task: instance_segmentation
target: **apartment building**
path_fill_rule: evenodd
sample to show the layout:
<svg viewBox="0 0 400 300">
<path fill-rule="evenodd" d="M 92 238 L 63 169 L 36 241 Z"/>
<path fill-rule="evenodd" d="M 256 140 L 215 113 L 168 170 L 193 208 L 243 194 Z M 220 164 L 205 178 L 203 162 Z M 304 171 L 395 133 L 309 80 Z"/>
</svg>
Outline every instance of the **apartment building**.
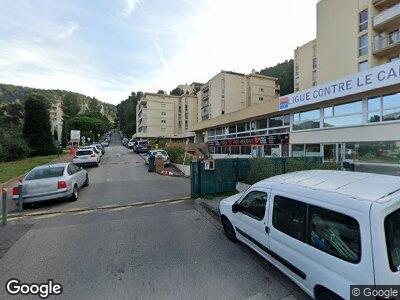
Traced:
<svg viewBox="0 0 400 300">
<path fill-rule="evenodd" d="M 400 58 L 400 0 L 320 0 L 317 5 L 317 35 L 316 39 L 296 49 L 294 53 L 295 61 L 295 91 L 303 90 L 318 85 L 396 60 Z"/>
<path fill-rule="evenodd" d="M 193 95 L 197 93 L 200 89 L 203 84 L 201 83 L 196 82 L 192 82 L 190 85 L 186 84 L 184 84 L 178 85 L 178 89 L 179 88 L 185 93 L 183 94 L 188 94 Z"/>
<path fill-rule="evenodd" d="M 197 97 L 193 95 L 189 95 L 185 94 L 181 96 L 175 96 L 162 94 L 146 93 L 140 100 L 137 105 L 136 112 L 136 138 L 161 138 L 179 140 L 179 139 L 192 138 L 194 134 L 189 132 L 188 128 L 197 122 Z"/>
<path fill-rule="evenodd" d="M 198 142 L 206 142 L 214 158 L 229 156 L 321 156 L 325 161 L 354 163 L 356 170 L 396 175 L 400 175 L 400 62 L 399 58 L 400 50 L 399 30 L 400 22 L 400 1 L 386 0 L 320 0 L 317 5 L 317 38 L 294 50 L 295 93 L 271 100 L 271 105 L 262 104 L 244 109 L 197 124 L 193 129 Z"/>
<path fill-rule="evenodd" d="M 63 112 L 61 104 L 61 100 L 57 100 L 51 104 L 49 111 L 51 127 L 52 134 L 54 134 L 54 132 L 56 132 L 57 140 L 61 141 L 62 137 L 62 133 L 63 127 L 62 129 L 63 121 Z"/>
</svg>

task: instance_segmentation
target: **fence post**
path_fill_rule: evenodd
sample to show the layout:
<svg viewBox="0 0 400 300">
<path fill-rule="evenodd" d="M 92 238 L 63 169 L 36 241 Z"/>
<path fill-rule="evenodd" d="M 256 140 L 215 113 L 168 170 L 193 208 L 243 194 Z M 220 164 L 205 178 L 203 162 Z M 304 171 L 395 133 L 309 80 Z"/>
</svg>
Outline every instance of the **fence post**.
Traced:
<svg viewBox="0 0 400 300">
<path fill-rule="evenodd" d="M 3 188 L 2 189 L 2 225 L 6 225 L 7 223 L 7 189 Z"/>
<path fill-rule="evenodd" d="M 19 192 L 18 203 L 18 211 L 21 212 L 23 211 L 23 197 L 22 192 L 23 188 L 22 183 L 19 183 L 18 188 Z"/>
</svg>

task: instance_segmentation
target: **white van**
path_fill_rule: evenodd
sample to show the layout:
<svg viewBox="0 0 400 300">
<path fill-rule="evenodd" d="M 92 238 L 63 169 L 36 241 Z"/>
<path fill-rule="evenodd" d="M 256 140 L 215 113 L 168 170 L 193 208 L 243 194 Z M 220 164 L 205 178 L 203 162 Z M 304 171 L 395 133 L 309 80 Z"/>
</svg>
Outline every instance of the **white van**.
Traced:
<svg viewBox="0 0 400 300">
<path fill-rule="evenodd" d="M 233 241 L 240 240 L 273 264 L 289 277 L 314 299 L 350 299 L 350 285 L 400 285 L 400 177 L 365 173 L 317 170 L 296 172 L 278 176 L 256 183 L 245 192 L 225 199 L 220 204 L 221 220 L 227 237 Z"/>
</svg>

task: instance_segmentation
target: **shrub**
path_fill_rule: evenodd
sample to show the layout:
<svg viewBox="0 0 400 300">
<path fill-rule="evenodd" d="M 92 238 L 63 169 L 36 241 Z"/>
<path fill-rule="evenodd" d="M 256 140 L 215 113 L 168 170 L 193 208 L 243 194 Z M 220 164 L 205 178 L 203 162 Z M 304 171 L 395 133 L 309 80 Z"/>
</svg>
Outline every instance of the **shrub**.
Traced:
<svg viewBox="0 0 400 300">
<path fill-rule="evenodd" d="M 183 162 L 185 155 L 185 149 L 179 146 L 168 146 L 165 148 L 169 155 L 172 163 L 183 164 Z M 185 164 L 187 165 L 188 164 L 193 160 L 195 159 L 195 156 L 194 156 L 189 153 L 187 153 L 186 156 Z"/>
<path fill-rule="evenodd" d="M 1 141 L 0 148 L 0 160 L 5 161 L 13 161 L 25 158 L 30 154 L 31 150 L 27 144 L 23 139 L 17 138 L 6 138 Z"/>
</svg>

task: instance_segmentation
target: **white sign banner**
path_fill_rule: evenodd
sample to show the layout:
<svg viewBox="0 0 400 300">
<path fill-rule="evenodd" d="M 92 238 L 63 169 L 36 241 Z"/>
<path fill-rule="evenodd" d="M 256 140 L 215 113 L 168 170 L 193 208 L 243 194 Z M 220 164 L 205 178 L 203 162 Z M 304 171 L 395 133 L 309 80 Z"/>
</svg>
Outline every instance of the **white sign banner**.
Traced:
<svg viewBox="0 0 400 300">
<path fill-rule="evenodd" d="M 80 140 L 81 134 L 80 130 L 71 130 L 70 135 L 70 139 L 73 140 Z"/>
<path fill-rule="evenodd" d="M 306 90 L 281 97 L 279 101 L 279 110 L 282 111 L 293 108 L 339 98 L 372 90 L 397 84 L 400 84 L 400 60 L 392 62 L 349 76 L 343 78 L 332 82 L 314 87 Z"/>
</svg>

